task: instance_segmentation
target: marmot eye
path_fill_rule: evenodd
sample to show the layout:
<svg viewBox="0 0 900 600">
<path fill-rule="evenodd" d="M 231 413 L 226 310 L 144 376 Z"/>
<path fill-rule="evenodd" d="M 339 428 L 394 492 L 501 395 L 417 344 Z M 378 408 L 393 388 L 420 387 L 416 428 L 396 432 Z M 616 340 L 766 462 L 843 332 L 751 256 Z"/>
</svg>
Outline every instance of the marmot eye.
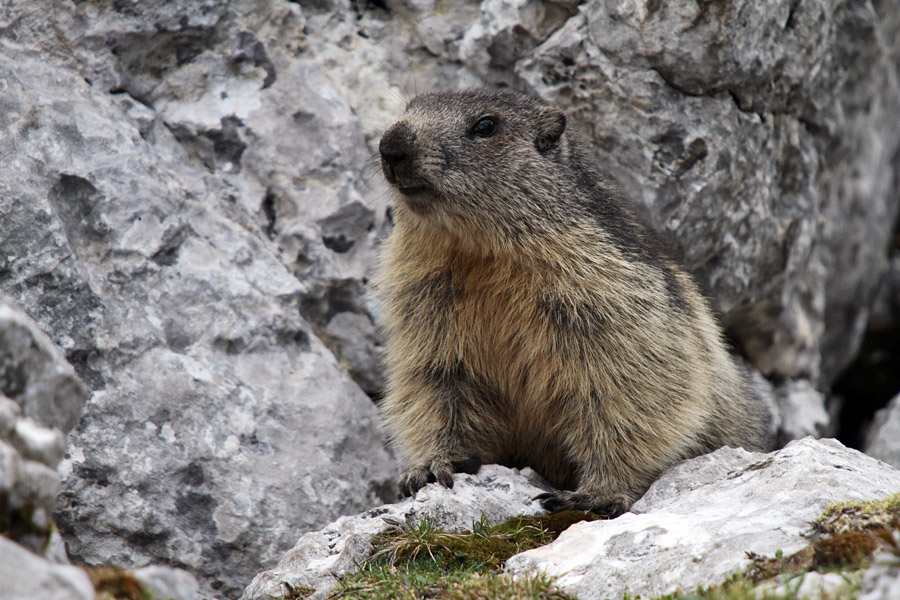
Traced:
<svg viewBox="0 0 900 600">
<path fill-rule="evenodd" d="M 480 137 L 491 137 L 496 131 L 496 120 L 491 117 L 484 117 L 477 122 L 472 129 L 472 133 Z"/>
</svg>

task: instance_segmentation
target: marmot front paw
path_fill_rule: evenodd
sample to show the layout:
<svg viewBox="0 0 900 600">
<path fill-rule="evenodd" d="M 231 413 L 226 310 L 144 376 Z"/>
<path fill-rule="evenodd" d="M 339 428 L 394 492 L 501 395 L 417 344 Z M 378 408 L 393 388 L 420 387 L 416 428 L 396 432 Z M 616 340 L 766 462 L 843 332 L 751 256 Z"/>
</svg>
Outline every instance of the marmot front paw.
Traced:
<svg viewBox="0 0 900 600">
<path fill-rule="evenodd" d="M 438 482 L 446 488 L 453 488 L 453 468 L 451 462 L 441 459 L 434 459 L 429 464 L 412 468 L 408 470 L 400 477 L 399 484 L 399 499 L 414 495 L 420 489 L 428 483 Z"/>
<path fill-rule="evenodd" d="M 453 488 L 453 473 L 459 473 L 476 474 L 482 465 L 480 457 L 475 456 L 467 458 L 449 461 L 439 458 L 433 459 L 429 464 L 409 469 L 399 479 L 399 499 L 411 496 L 428 483 L 440 482 L 446 488 Z"/>
<path fill-rule="evenodd" d="M 557 491 L 540 494 L 533 499 L 540 501 L 543 508 L 551 512 L 558 512 L 566 510 L 575 510 L 590 511 L 607 518 L 616 518 L 628 510 L 629 504 L 622 498 L 613 498 L 595 493 L 558 490 Z"/>
</svg>

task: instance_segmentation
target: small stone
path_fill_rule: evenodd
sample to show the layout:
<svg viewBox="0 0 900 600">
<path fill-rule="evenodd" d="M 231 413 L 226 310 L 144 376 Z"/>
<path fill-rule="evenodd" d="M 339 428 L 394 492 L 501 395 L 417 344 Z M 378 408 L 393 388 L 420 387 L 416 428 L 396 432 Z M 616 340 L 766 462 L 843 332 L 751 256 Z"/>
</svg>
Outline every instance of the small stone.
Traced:
<svg viewBox="0 0 900 600">
<path fill-rule="evenodd" d="M 95 599 L 94 589 L 87 575 L 78 568 L 66 565 L 61 565 L 48 561 L 5 538 L 0 536 L 0 577 L 3 600 L 91 600 Z"/>
<path fill-rule="evenodd" d="M 139 568 L 132 573 L 143 588 L 151 593 L 153 598 L 172 600 L 194 600 L 197 596 L 199 584 L 196 578 L 187 571 L 166 566 L 153 566 Z"/>
<path fill-rule="evenodd" d="M 60 430 L 43 427 L 30 418 L 20 418 L 16 423 L 13 438 L 13 443 L 25 458 L 35 460 L 55 469 L 65 454 L 65 437 Z"/>
<path fill-rule="evenodd" d="M 872 423 L 867 434 L 864 447 L 866 453 L 895 467 L 900 469 L 900 395 L 894 397 L 886 407 L 876 412 Z"/>
</svg>

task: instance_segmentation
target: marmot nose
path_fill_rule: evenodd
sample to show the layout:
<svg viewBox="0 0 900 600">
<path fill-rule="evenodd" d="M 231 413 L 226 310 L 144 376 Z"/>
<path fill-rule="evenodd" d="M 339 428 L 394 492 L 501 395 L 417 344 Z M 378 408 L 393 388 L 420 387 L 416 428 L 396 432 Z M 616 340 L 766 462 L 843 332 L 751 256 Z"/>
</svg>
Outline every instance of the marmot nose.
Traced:
<svg viewBox="0 0 900 600">
<path fill-rule="evenodd" d="M 399 167 L 409 160 L 413 150 L 413 145 L 415 141 L 415 134 L 406 122 L 401 121 L 391 126 L 383 135 L 379 145 L 379 149 L 386 171 Z"/>
</svg>

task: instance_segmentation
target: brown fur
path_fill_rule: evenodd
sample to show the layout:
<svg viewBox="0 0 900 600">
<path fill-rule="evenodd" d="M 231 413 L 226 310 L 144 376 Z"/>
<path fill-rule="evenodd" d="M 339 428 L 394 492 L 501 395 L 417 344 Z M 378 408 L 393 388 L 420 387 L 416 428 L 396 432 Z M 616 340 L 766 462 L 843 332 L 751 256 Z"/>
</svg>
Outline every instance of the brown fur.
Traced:
<svg viewBox="0 0 900 600">
<path fill-rule="evenodd" d="M 388 241 L 379 284 L 386 301 L 388 390 L 382 410 L 392 437 L 410 465 L 400 482 L 401 495 L 410 495 L 430 480 L 452 487 L 452 473 L 486 463 L 532 467 L 560 490 L 541 497 L 547 509 L 588 508 L 614 517 L 629 508 L 663 470 L 678 461 L 727 445 L 762 451 L 771 447 L 770 415 L 721 340 L 720 331 L 691 277 L 667 254 L 651 230 L 634 217 L 626 202 L 604 179 L 559 110 L 542 100 L 510 92 L 476 91 L 422 95 L 412 101 L 402 119 L 385 132 L 381 144 L 384 173 L 395 189 L 394 230 Z M 488 116 L 496 125 L 493 135 L 478 135 L 475 125 Z"/>
</svg>

